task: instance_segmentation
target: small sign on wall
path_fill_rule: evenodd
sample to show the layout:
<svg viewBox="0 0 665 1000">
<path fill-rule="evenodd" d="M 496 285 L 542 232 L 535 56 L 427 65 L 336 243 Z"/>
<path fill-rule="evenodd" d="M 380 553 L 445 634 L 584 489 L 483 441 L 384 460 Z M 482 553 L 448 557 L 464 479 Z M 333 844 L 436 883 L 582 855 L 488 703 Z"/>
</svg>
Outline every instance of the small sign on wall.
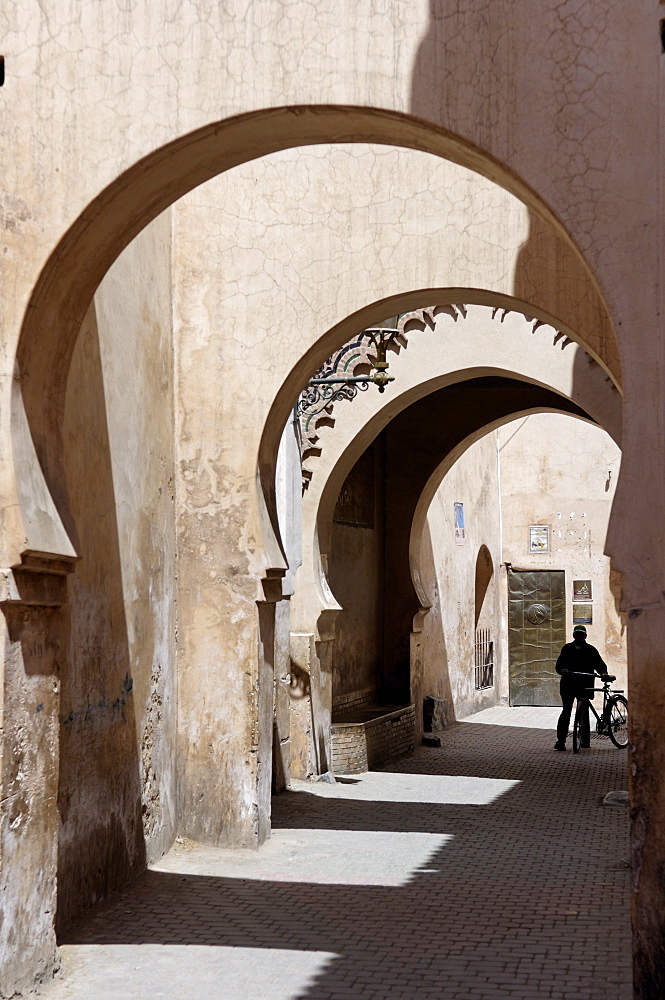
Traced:
<svg viewBox="0 0 665 1000">
<path fill-rule="evenodd" d="M 592 582 L 589 580 L 573 580 L 573 601 L 592 601 Z"/>
<path fill-rule="evenodd" d="M 457 545 L 465 545 L 465 532 L 464 509 L 462 502 L 455 502 L 454 505 L 455 541 Z"/>
<path fill-rule="evenodd" d="M 550 530 L 548 525 L 533 525 L 529 527 L 529 551 L 533 553 L 538 553 L 549 552 L 550 546 L 549 532 Z"/>
<path fill-rule="evenodd" d="M 573 605 L 573 623 L 588 625 L 593 623 L 593 608 L 592 604 L 586 604 L 578 603 Z"/>
</svg>

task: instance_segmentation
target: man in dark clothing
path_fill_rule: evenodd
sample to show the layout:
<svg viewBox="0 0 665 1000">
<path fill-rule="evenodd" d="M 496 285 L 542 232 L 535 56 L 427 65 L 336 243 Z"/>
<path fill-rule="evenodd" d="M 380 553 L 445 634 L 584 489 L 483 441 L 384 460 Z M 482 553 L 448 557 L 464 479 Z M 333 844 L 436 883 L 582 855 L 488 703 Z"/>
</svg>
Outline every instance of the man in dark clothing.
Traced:
<svg viewBox="0 0 665 1000">
<path fill-rule="evenodd" d="M 572 707 L 576 698 L 585 694 L 590 698 L 594 697 L 593 692 L 585 690 L 594 686 L 594 678 L 579 676 L 580 673 L 589 674 L 599 674 L 604 681 L 608 675 L 606 665 L 595 647 L 587 643 L 587 633 L 584 625 L 576 625 L 573 630 L 573 642 L 564 645 L 557 660 L 555 669 L 561 677 L 560 692 L 563 708 L 557 724 L 557 741 L 553 749 L 561 751 L 566 750 L 565 743 L 569 728 Z M 586 711 L 586 724 L 582 728 L 582 746 L 589 746 L 589 723 L 587 706 Z"/>
</svg>

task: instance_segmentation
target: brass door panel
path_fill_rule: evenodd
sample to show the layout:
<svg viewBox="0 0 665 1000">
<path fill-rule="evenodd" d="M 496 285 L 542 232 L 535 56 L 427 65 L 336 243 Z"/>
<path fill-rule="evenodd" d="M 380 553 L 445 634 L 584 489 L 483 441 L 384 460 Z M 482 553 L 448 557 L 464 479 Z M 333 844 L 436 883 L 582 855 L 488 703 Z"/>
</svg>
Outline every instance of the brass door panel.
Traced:
<svg viewBox="0 0 665 1000">
<path fill-rule="evenodd" d="M 510 675 L 510 703 L 517 706 L 550 706 L 559 704 L 559 677 L 555 671 L 556 660 L 565 641 L 565 571 L 508 571 L 508 619 Z"/>
</svg>

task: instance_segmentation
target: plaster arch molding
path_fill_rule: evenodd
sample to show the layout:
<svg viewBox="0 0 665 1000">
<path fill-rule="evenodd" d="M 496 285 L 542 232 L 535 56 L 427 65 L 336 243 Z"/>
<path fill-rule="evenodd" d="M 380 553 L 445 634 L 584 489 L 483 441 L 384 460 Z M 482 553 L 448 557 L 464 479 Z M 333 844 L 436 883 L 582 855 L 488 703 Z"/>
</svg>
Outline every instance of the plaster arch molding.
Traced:
<svg viewBox="0 0 665 1000">
<path fill-rule="evenodd" d="M 566 339 L 556 328 L 503 308 L 446 304 L 408 313 L 398 320 L 405 346 L 390 361 L 395 379 L 381 396 L 370 390 L 350 402 L 342 401 L 320 420 L 315 433 L 317 454 L 306 462 L 312 477 L 303 497 L 303 558 L 297 577 L 294 607 L 294 628 L 298 631 L 324 631 L 326 638 L 332 638 L 331 623 L 339 607 L 327 581 L 326 567 L 329 556 L 333 513 L 339 489 L 358 458 L 386 425 L 413 403 L 446 386 L 482 376 L 500 375 L 548 388 L 584 411 L 620 445 L 622 436 L 621 395 L 604 371 L 581 348 Z M 423 610 L 431 606 L 432 598 L 423 584 L 419 564 L 421 535 L 429 504 L 444 475 L 471 443 L 494 426 L 486 426 L 445 456 L 430 478 L 418 503 L 412 527 L 410 550 L 412 580 Z"/>
<path fill-rule="evenodd" d="M 610 319 L 592 273 L 558 220 L 530 189 L 483 152 L 438 127 L 407 116 L 369 108 L 305 107 L 269 109 L 215 123 L 163 146 L 127 170 L 94 198 L 49 255 L 29 299 L 16 352 L 21 391 L 12 404 L 12 436 L 20 523 L 8 543 L 10 565 L 46 554 L 71 556 L 78 546 L 61 457 L 61 415 L 69 363 L 81 324 L 103 274 L 131 240 L 151 219 L 191 191 L 176 210 L 188 236 L 206 226 L 206 274 L 216 265 L 245 301 L 223 302 L 230 323 L 238 324 L 238 312 L 252 305 L 243 334 L 242 373 L 254 341 L 267 353 L 257 375 L 255 435 L 246 442 L 246 455 L 259 459 L 260 490 L 255 498 L 252 530 L 264 543 L 256 550 L 255 576 L 280 574 L 284 568 L 275 508 L 274 481 L 279 432 L 302 385 L 323 360 L 357 330 L 380 320 L 387 310 L 414 308 L 413 288 L 432 289 L 432 301 L 440 301 L 437 290 L 454 286 L 466 300 L 515 302 L 545 322 L 555 317 L 558 327 L 585 347 L 618 382 L 619 357 Z M 228 220 L 236 203 L 250 201 L 246 243 L 276 261 L 275 275 L 267 288 L 253 287 L 250 272 L 234 275 L 229 234 L 211 235 L 209 220 L 221 200 Z M 382 151 L 371 170 L 371 186 L 358 193 L 335 158 L 344 155 L 346 164 L 379 144 Z M 320 179 L 320 212 L 313 225 L 305 191 Z M 358 230 L 362 218 L 367 226 L 356 248 L 342 237 Z M 49 494 L 52 502 L 35 504 L 32 498 Z M 291 259 L 279 259 L 280 247 L 288 247 Z M 270 218 L 261 213 L 266 206 L 274 209 Z M 308 237 L 301 241 L 307 213 Z M 404 207 L 418 205 L 418 214 Z"/>
</svg>

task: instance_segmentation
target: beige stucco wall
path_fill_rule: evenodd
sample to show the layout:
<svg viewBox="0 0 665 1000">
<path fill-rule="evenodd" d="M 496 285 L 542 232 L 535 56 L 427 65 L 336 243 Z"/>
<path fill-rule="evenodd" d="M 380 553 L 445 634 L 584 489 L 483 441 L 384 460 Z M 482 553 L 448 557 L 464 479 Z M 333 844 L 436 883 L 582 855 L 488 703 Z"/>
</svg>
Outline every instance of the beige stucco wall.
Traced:
<svg viewBox="0 0 665 1000">
<path fill-rule="evenodd" d="M 613 46 L 626 35 L 626 20 L 606 13 L 603 2 L 590 5 L 590 24 L 601 23 L 605 30 L 568 29 L 579 15 L 571 13 L 564 29 L 549 6 L 524 19 L 517 9 L 501 18 L 501 44 L 492 58 L 477 45 L 476 59 L 468 59 L 467 45 L 489 30 L 482 3 L 446 12 L 425 3 L 385 5 L 327 2 L 318 5 L 314 21 L 307 3 L 290 3 L 285 13 L 279 0 L 250 6 L 235 3 L 220 9 L 194 1 L 173 14 L 167 0 L 153 4 L 136 1 L 120 11 L 108 4 L 97 5 L 80 16 L 77 7 L 11 3 L 5 9 L 5 51 L 8 77 L 17 100 L 33 110 L 33 115 L 10 115 L 4 178 L 16 201 L 8 202 L 8 212 L 34 246 L 24 265 L 26 287 L 31 288 L 47 253 L 74 218 L 109 182 L 153 149 L 200 126 L 241 112 L 286 105 L 336 103 L 391 109 L 429 119 L 470 139 L 542 191 L 546 202 L 567 209 L 565 216 L 587 250 L 608 244 L 589 230 L 616 225 L 616 196 L 608 195 L 606 104 L 593 90 L 585 87 L 587 113 L 602 107 L 603 115 L 581 154 L 579 136 L 562 131 L 547 109 L 557 105 L 558 118 L 576 123 L 580 81 L 575 78 L 563 89 L 550 85 L 560 78 L 556 67 L 581 45 L 590 55 L 589 65 L 612 81 L 612 109 L 627 133 L 616 153 L 646 146 L 649 135 L 634 108 L 623 74 L 612 75 L 616 62 Z M 593 218 L 568 209 L 571 169 L 574 156 L 582 157 L 576 170 L 578 187 L 599 207 Z M 64 128 L 69 141 L 55 170 L 46 151 L 60 148 Z M 49 211 L 40 210 L 38 193 L 46 181 L 52 189 Z M 649 30 L 632 20 L 629 27 L 646 42 Z M 488 93 L 498 95 L 490 127 Z M 192 184 L 204 158 L 193 157 Z M 82 175 L 79 166 L 85 153 L 89 167 Z M 597 159 L 606 169 L 586 169 Z M 621 220 L 637 226 L 633 212 Z M 33 224 L 39 216 L 48 218 L 48 225 Z M 481 75 L 488 76 L 484 87 L 476 86 Z M 440 60 L 433 56 L 436 49 L 447 55 Z"/>
<path fill-rule="evenodd" d="M 501 518 L 497 452 L 497 431 L 493 431 L 472 445 L 451 468 L 431 502 L 421 544 L 421 564 L 425 585 L 433 600 L 432 607 L 423 620 L 422 639 L 422 657 L 425 694 L 449 700 L 451 719 L 461 718 L 499 701 L 505 690 L 505 643 L 500 627 L 500 610 Z M 490 629 L 495 651 L 493 688 L 476 691 L 474 684 L 475 594 L 476 565 L 480 548 L 485 545 L 492 558 L 493 572 L 478 626 Z M 456 544 L 455 537 L 454 502 L 464 503 L 465 537 L 463 545 Z"/>
<path fill-rule="evenodd" d="M 569 638 L 573 627 L 573 580 L 591 580 L 593 591 L 593 624 L 587 626 L 589 642 L 597 647 L 612 673 L 616 674 L 618 687 L 626 687 L 626 616 L 618 613 L 620 581 L 612 577 L 609 558 L 604 553 L 605 540 L 621 459 L 621 451 L 604 431 L 563 414 L 537 414 L 509 424 L 498 431 L 503 521 L 503 561 L 512 564 L 515 569 L 556 569 L 565 571 L 566 591 L 566 633 Z M 529 525 L 550 525 L 550 553 L 529 553 Z"/>
<path fill-rule="evenodd" d="M 261 455 L 262 486 L 269 486 L 275 467 L 266 465 L 276 455 L 282 427 L 302 385 L 321 361 L 347 339 L 339 324 L 346 324 L 349 336 L 363 326 L 362 318 L 355 323 L 349 317 L 390 296 L 409 296 L 419 305 L 414 290 L 467 287 L 512 295 L 514 271 L 529 230 L 528 211 L 516 198 L 471 171 L 422 152 L 390 148 L 339 144 L 285 151 L 237 167 L 194 191 L 174 206 L 177 315 L 184 328 L 191 333 L 192 371 L 197 372 L 195 353 L 206 337 L 217 344 L 215 367 L 205 372 L 229 428 L 224 453 L 229 484 L 223 488 L 235 496 L 233 482 L 253 483 L 245 500 L 249 534 L 258 542 L 250 565 L 255 577 L 280 559 L 254 494 L 257 456 Z M 207 391 L 198 386 L 193 403 Z M 348 277 L 340 279 L 340 265 Z"/>
<path fill-rule="evenodd" d="M 258 777 L 256 711 L 258 693 L 257 542 L 248 467 L 251 463 L 251 421 L 244 416 L 251 411 L 252 381 L 233 365 L 242 346 L 218 321 L 218 308 L 225 291 L 224 274 L 212 249 L 213 242 L 224 239 L 217 225 L 201 217 L 188 227 L 185 208 L 175 206 L 173 251 L 176 436 L 176 512 L 179 558 L 178 587 L 179 624 L 178 645 L 180 671 L 178 710 L 179 802 L 185 834 L 202 840 L 255 842 L 258 835 L 256 784 Z"/>
<path fill-rule="evenodd" d="M 175 783 L 176 635 L 173 451 L 173 352 L 171 306 L 171 226 L 168 212 L 153 223 L 119 258 L 95 296 L 72 362 L 65 417 L 65 444 L 69 483 L 80 536 L 81 559 L 70 581 L 70 634 L 62 671 L 59 803 L 58 919 L 63 923 L 169 848 L 175 833 Z"/>
</svg>

